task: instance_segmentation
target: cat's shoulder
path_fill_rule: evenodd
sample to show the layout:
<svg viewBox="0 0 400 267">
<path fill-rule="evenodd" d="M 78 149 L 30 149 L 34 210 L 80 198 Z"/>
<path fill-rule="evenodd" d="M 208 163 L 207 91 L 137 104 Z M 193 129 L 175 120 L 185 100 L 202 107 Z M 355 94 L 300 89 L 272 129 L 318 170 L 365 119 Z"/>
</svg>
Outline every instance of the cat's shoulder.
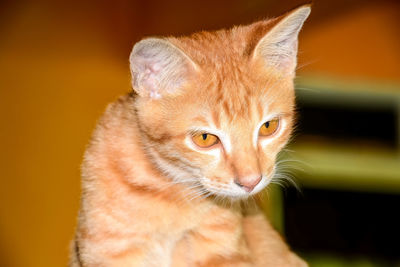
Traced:
<svg viewBox="0 0 400 267">
<path fill-rule="evenodd" d="M 112 113 L 114 113 L 124 111 L 134 111 L 134 103 L 136 98 L 136 94 L 133 92 L 126 94 L 120 96 L 114 101 L 109 104 L 108 104 L 106 109 L 105 114 Z"/>
<path fill-rule="evenodd" d="M 102 132 L 110 130 L 114 131 L 119 129 L 121 130 L 125 127 L 129 125 L 135 125 L 136 119 L 136 115 L 135 104 L 136 94 L 129 93 L 119 97 L 114 101 L 108 104 L 103 114 L 97 122 L 97 126 L 95 132 L 95 134 L 100 131 Z"/>
<path fill-rule="evenodd" d="M 135 105 L 136 94 L 131 93 L 127 94 L 126 94 L 119 97 L 114 101 L 108 104 L 103 115 L 103 118 L 113 118 L 135 113 Z"/>
</svg>

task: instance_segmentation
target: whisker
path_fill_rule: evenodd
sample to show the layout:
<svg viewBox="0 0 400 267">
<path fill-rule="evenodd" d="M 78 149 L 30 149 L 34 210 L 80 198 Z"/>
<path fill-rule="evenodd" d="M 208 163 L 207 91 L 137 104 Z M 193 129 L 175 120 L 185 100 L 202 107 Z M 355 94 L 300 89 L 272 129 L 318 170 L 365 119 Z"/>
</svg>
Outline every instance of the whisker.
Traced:
<svg viewBox="0 0 400 267">
<path fill-rule="evenodd" d="M 313 92 L 317 93 L 321 91 L 319 90 L 314 88 L 300 87 L 296 87 L 295 86 L 296 90 L 305 91 Z"/>
<path fill-rule="evenodd" d="M 319 61 L 319 59 L 313 59 L 315 60 L 311 60 L 307 62 L 300 64 L 297 65 L 296 70 L 297 71 L 309 65 L 314 64 L 314 63 Z"/>
</svg>

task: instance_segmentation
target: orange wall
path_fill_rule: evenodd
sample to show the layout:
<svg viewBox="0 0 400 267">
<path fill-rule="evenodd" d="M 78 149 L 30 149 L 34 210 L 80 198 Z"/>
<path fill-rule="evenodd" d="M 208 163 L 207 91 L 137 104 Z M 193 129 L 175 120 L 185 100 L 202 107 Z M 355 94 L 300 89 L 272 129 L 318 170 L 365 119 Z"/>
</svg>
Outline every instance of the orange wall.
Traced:
<svg viewBox="0 0 400 267">
<path fill-rule="evenodd" d="M 52 15 L 31 6 L 22 8 L 16 19 L 8 24 L 0 44 L 0 53 L 1 123 L 1 148 L 0 221 L 0 266 L 26 267 L 65 266 L 67 261 L 68 243 L 72 238 L 79 204 L 79 168 L 82 154 L 96 120 L 108 102 L 125 92 L 129 91 L 129 72 L 127 65 L 115 59 L 99 36 L 82 31 L 78 25 L 67 25 L 53 19 Z M 72 31 L 73 27 L 79 31 Z"/>
<path fill-rule="evenodd" d="M 305 64 L 307 65 L 298 72 L 302 75 L 309 73 L 316 73 L 326 75 L 331 75 L 344 78 L 379 81 L 379 80 L 400 83 L 400 5 L 396 3 L 389 3 L 385 5 L 370 2 L 370 4 L 365 4 L 350 12 L 344 12 L 318 23 L 313 21 L 306 25 L 300 44 L 300 65 Z"/>
</svg>

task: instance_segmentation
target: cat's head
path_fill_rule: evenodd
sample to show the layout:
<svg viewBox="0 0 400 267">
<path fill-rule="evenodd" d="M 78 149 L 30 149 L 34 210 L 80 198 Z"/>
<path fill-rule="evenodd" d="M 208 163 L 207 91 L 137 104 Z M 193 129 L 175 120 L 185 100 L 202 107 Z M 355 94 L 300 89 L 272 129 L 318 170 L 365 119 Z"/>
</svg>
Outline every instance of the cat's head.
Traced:
<svg viewBox="0 0 400 267">
<path fill-rule="evenodd" d="M 260 192 L 271 180 L 275 171 L 275 162 L 277 154 L 287 142 L 291 134 L 294 112 L 294 92 L 293 79 L 295 75 L 298 33 L 310 12 L 310 6 L 303 6 L 280 17 L 230 29 L 213 32 L 202 32 L 187 37 L 175 38 L 151 38 L 142 40 L 135 45 L 130 57 L 133 89 L 138 93 L 136 106 L 143 142 L 153 163 L 176 182 L 182 182 L 198 189 L 200 193 L 241 198 Z"/>
</svg>

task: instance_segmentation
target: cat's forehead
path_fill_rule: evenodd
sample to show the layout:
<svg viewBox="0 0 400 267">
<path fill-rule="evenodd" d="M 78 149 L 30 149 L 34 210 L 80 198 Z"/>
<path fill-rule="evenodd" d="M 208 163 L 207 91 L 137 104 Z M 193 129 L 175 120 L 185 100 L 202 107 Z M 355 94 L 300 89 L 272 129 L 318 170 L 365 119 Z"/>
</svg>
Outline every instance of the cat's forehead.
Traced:
<svg viewBox="0 0 400 267">
<path fill-rule="evenodd" d="M 199 96 L 199 101 L 207 103 L 205 108 L 213 111 L 214 113 L 221 114 L 227 119 L 236 121 L 242 119 L 246 121 L 251 120 L 260 120 L 271 112 L 280 113 L 285 113 L 291 108 L 294 97 L 293 82 L 283 78 L 267 72 L 249 68 L 248 65 L 236 65 L 231 62 L 226 62 L 226 64 L 217 68 L 203 76 L 200 81 L 194 84 L 193 91 L 188 93 Z"/>
<path fill-rule="evenodd" d="M 224 77 L 219 74 L 217 74 L 201 83 L 197 83 L 187 94 L 188 99 L 187 103 L 195 104 L 198 108 L 190 109 L 194 111 L 194 116 L 200 115 L 204 120 L 220 129 L 222 127 L 234 129 L 237 125 L 243 128 L 250 128 L 262 120 L 271 115 L 276 115 L 291 112 L 294 104 L 294 95 L 293 90 L 276 79 L 265 79 L 262 83 L 258 83 L 246 75 L 234 80 Z"/>
<path fill-rule="evenodd" d="M 229 74 L 215 72 L 208 85 L 207 92 L 208 102 L 212 104 L 212 109 L 220 114 L 224 114 L 228 117 L 234 118 L 241 117 L 250 118 L 254 105 L 256 105 L 260 102 L 258 90 L 255 89 L 256 83 L 253 81 L 245 74 L 234 68 Z"/>
</svg>

